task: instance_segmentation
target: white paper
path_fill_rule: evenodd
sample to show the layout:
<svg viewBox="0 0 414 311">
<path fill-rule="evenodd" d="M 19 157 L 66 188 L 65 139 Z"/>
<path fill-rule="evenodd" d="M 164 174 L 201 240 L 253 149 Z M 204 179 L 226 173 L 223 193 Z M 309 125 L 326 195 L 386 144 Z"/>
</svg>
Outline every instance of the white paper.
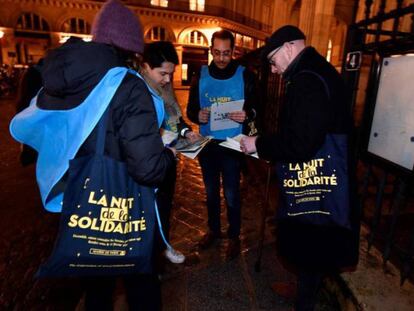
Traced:
<svg viewBox="0 0 414 311">
<path fill-rule="evenodd" d="M 209 139 L 203 142 L 196 151 L 188 152 L 182 151 L 178 152 L 185 156 L 191 159 L 195 159 L 200 152 L 209 142 L 211 138 L 212 137 L 206 137 L 209 138 Z"/>
<path fill-rule="evenodd" d="M 237 151 L 242 152 L 240 146 L 240 142 L 243 137 L 247 137 L 247 136 L 243 134 L 239 134 L 239 135 L 232 137 L 233 138 L 227 137 L 225 142 L 220 143 L 221 146 L 232 149 Z M 257 152 L 253 153 L 247 155 L 254 157 L 258 159 L 259 157 Z"/>
<path fill-rule="evenodd" d="M 164 145 L 168 145 L 169 144 L 176 139 L 177 139 L 178 135 L 178 133 L 174 133 L 174 132 L 163 129 L 161 132 L 161 137 Z"/>
<path fill-rule="evenodd" d="M 244 100 L 236 100 L 238 101 L 233 101 L 222 103 L 216 103 L 211 105 L 210 123 L 210 127 L 211 131 L 222 130 L 234 128 L 238 127 L 240 124 L 228 118 L 228 113 L 236 111 L 241 111 L 243 108 Z"/>
</svg>

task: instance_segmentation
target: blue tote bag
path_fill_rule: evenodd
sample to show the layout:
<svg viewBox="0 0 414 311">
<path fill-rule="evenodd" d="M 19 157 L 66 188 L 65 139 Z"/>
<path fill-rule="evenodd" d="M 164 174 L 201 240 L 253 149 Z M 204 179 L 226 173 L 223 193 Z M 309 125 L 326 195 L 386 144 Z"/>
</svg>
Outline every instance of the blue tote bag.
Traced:
<svg viewBox="0 0 414 311">
<path fill-rule="evenodd" d="M 98 130 L 96 150 L 95 154 L 73 159 L 70 162 L 63 199 L 63 204 L 58 235 L 52 254 L 45 264 L 40 267 L 37 273 L 37 277 L 90 276 L 107 276 L 134 273 L 149 273 L 152 269 L 151 263 L 155 216 L 154 211 L 155 200 L 154 189 L 138 185 L 128 174 L 126 164 L 104 155 L 106 128 L 108 113 L 108 108 L 97 125 Z"/>
<path fill-rule="evenodd" d="M 324 143 L 313 158 L 305 162 L 291 163 L 278 163 L 276 167 L 278 181 L 282 203 L 278 209 L 278 219 L 289 219 L 308 224 L 326 226 L 337 226 L 351 229 L 350 220 L 350 211 L 349 188 L 347 136 L 338 134 L 328 134 Z"/>
</svg>

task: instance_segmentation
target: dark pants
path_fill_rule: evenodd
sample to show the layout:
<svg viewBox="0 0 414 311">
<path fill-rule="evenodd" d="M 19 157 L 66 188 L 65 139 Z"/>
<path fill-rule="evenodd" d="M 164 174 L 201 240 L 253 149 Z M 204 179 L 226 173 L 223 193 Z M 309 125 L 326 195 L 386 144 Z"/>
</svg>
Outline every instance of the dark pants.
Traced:
<svg viewBox="0 0 414 311">
<path fill-rule="evenodd" d="M 321 286 L 324 275 L 318 272 L 300 271 L 297 276 L 297 295 L 295 303 L 295 311 L 313 311 L 316 304 L 317 295 L 319 290 Z"/>
<path fill-rule="evenodd" d="M 221 226 L 220 221 L 220 177 L 222 178 L 224 195 L 227 205 L 227 217 L 229 225 L 227 233 L 229 238 L 236 238 L 240 235 L 241 217 L 240 184 L 241 154 L 226 148 L 220 146 L 215 142 L 211 142 L 203 149 L 199 156 L 199 160 L 202 171 L 207 196 L 208 222 L 209 229 L 219 235 Z"/>
<path fill-rule="evenodd" d="M 126 292 L 128 305 L 130 311 L 154 311 L 161 310 L 161 295 L 160 282 L 156 274 L 141 274 L 122 277 Z M 85 279 L 86 290 L 85 301 L 85 311 L 105 311 L 113 310 L 113 294 L 116 283 L 116 278 L 112 277 L 98 277 L 96 278 L 89 278 Z"/>
</svg>

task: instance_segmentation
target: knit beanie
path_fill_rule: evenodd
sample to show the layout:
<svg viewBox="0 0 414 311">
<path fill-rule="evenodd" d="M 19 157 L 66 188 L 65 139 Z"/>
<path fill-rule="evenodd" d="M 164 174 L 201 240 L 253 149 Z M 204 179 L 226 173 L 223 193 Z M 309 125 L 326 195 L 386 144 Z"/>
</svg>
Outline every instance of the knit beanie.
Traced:
<svg viewBox="0 0 414 311">
<path fill-rule="evenodd" d="M 105 3 L 97 14 L 92 25 L 92 40 L 96 42 L 109 44 L 115 46 L 124 50 L 139 53 L 143 52 L 144 42 L 142 27 L 139 18 L 129 9 L 117 0 L 110 0 Z"/>
</svg>

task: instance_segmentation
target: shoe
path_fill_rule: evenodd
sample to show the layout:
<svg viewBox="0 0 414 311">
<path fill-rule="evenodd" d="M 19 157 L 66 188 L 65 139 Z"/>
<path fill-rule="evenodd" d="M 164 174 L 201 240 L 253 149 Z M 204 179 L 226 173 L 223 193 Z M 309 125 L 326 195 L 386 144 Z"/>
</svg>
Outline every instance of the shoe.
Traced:
<svg viewBox="0 0 414 311">
<path fill-rule="evenodd" d="M 200 239 L 200 240 L 198 243 L 199 248 L 202 249 L 206 249 L 210 247 L 220 236 L 220 234 L 217 234 L 210 230 Z"/>
<path fill-rule="evenodd" d="M 229 239 L 228 245 L 226 251 L 226 258 L 231 259 L 233 259 L 237 257 L 240 253 L 240 239 L 238 238 L 231 238 L 233 239 Z"/>
<path fill-rule="evenodd" d="M 185 256 L 180 252 L 172 248 L 167 248 L 164 253 L 165 257 L 172 263 L 176 264 L 180 264 L 184 262 L 185 260 Z"/>
</svg>

